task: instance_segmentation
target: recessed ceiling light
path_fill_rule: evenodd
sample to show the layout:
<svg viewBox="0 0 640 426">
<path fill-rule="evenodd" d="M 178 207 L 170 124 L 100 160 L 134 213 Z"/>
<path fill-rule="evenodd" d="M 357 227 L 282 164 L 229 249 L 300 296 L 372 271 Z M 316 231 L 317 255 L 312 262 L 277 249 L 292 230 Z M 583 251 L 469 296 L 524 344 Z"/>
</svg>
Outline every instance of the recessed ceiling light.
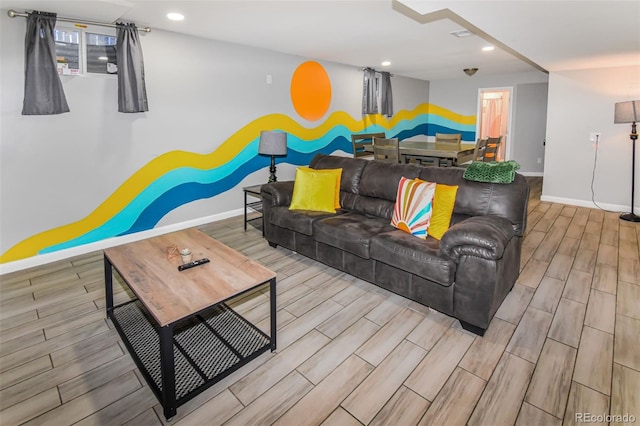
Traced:
<svg viewBox="0 0 640 426">
<path fill-rule="evenodd" d="M 184 20 L 184 15 L 175 12 L 171 12 L 166 15 L 168 19 L 176 21 L 180 21 Z"/>
<path fill-rule="evenodd" d="M 380 64 L 383 66 L 390 66 L 391 64 L 391 62 L 389 61 L 384 61 Z"/>
<path fill-rule="evenodd" d="M 465 29 L 462 30 L 459 30 L 451 32 L 449 33 L 452 35 L 459 38 L 471 36 L 474 34 L 470 31 Z"/>
<path fill-rule="evenodd" d="M 496 48 L 493 46 L 486 46 L 482 48 L 482 51 L 486 51 L 484 52 L 491 51 L 492 51 Z"/>
</svg>

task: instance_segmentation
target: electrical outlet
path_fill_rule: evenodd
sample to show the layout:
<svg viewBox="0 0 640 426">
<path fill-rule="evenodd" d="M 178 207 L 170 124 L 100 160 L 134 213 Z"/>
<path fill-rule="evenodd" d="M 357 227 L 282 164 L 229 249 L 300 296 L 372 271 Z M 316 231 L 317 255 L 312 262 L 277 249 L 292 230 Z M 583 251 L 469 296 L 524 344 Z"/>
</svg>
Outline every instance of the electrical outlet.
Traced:
<svg viewBox="0 0 640 426">
<path fill-rule="evenodd" d="M 601 142 L 602 140 L 602 136 L 601 132 L 591 132 L 590 135 L 589 141 L 592 142 Z"/>
<path fill-rule="evenodd" d="M 543 158 L 539 157 L 537 159 L 537 164 L 542 164 L 542 159 Z"/>
</svg>

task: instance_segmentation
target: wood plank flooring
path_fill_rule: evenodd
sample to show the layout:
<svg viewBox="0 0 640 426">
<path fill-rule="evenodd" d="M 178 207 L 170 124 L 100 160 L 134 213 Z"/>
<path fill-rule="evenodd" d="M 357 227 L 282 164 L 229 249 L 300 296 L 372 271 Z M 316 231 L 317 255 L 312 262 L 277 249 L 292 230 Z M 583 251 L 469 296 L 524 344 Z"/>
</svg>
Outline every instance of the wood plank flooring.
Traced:
<svg viewBox="0 0 640 426">
<path fill-rule="evenodd" d="M 458 321 L 283 248 L 271 249 L 255 227 L 243 232 L 241 216 L 200 227 L 203 231 L 278 273 L 278 352 L 264 354 L 179 408 L 172 425 L 563 425 L 577 424 L 583 413 L 640 416 L 640 225 L 621 221 L 615 213 L 539 201 L 542 179 L 532 177 L 528 224 L 522 250 L 521 276 L 496 315 L 483 339 L 463 330 Z M 101 251 L 0 277 L 0 425 L 166 425 L 161 408 L 104 313 L 103 265 Z M 234 308 L 265 331 L 269 330 L 268 288 L 264 287 L 233 302 Z M 114 291 L 117 302 L 132 296 L 118 283 Z"/>
</svg>

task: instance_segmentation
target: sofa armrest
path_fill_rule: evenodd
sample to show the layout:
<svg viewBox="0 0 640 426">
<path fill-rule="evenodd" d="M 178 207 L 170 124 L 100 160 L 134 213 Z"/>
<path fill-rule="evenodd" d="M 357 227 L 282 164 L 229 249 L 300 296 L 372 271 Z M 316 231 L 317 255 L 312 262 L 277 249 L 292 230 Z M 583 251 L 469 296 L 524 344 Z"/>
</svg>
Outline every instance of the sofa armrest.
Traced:
<svg viewBox="0 0 640 426">
<path fill-rule="evenodd" d="M 291 203 L 293 192 L 294 181 L 287 181 L 283 182 L 274 182 L 263 185 L 261 191 L 263 202 L 266 200 L 271 200 L 271 205 L 275 207 L 280 206 L 287 206 Z M 267 197 L 264 197 L 266 193 Z"/>
<path fill-rule="evenodd" d="M 457 262 L 464 255 L 472 256 L 490 260 L 496 260 L 501 258 L 508 243 L 514 235 L 514 230 L 510 221 L 502 217 L 496 216 L 476 216 L 467 219 L 452 226 L 443 236 L 440 242 L 440 249 L 442 254 Z"/>
</svg>

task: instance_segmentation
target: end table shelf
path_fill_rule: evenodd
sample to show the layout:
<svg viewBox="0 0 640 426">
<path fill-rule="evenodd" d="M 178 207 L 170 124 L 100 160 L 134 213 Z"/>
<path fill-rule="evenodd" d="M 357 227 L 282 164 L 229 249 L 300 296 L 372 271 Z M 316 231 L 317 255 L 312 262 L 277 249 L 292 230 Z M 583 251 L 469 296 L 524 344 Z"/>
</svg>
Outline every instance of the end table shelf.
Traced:
<svg viewBox="0 0 640 426">
<path fill-rule="evenodd" d="M 262 202 L 261 189 L 262 185 L 254 185 L 254 186 L 243 187 L 244 197 L 244 230 L 247 231 L 247 223 L 254 222 L 252 221 L 262 220 L 263 216 L 262 215 L 263 210 L 262 207 Z M 249 219 L 248 216 L 248 209 L 252 209 L 256 212 L 261 213 L 259 216 Z M 248 202 L 248 196 L 256 197 L 259 201 Z M 264 227 L 263 230 L 263 237 L 264 235 Z"/>
<path fill-rule="evenodd" d="M 181 405 L 270 348 L 271 342 L 268 336 L 241 317 L 225 304 L 221 303 L 196 316 L 177 322 L 174 327 L 173 340 L 173 348 L 175 364 L 175 393 L 177 406 Z M 158 397 L 162 396 L 162 373 L 160 351 L 160 339 L 158 333 L 152 324 L 153 320 L 138 299 L 112 308 L 112 320 L 125 339 L 123 340 L 149 383 Z"/>
</svg>

